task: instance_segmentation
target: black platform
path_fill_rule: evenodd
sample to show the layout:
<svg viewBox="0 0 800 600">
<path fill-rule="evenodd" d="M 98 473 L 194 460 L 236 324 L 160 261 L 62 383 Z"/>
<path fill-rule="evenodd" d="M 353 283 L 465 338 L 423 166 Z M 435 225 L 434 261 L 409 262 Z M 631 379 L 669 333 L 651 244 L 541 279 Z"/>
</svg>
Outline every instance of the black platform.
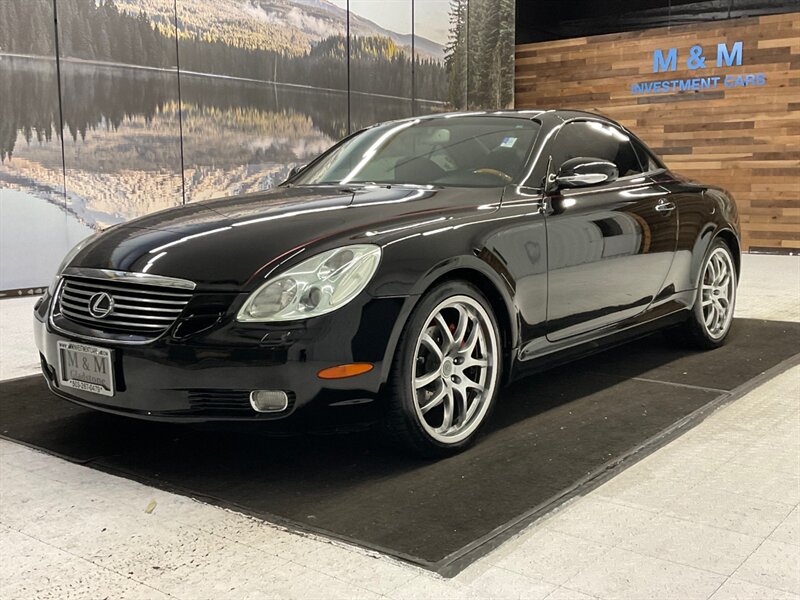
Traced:
<svg viewBox="0 0 800 600">
<path fill-rule="evenodd" d="M 367 434 L 273 438 L 254 432 L 227 432 L 130 420 L 86 410 L 52 396 L 39 376 L 0 383 L 0 431 L 3 436 L 89 466 L 225 506 L 297 529 L 315 532 L 376 549 L 451 576 L 514 532 L 574 494 L 582 493 L 690 427 L 725 402 L 798 361 L 800 324 L 737 320 L 729 344 L 716 351 L 702 353 L 680 350 L 656 335 L 521 381 L 503 391 L 488 431 L 474 448 L 457 457 L 433 463 L 409 459 L 376 445 Z"/>
</svg>

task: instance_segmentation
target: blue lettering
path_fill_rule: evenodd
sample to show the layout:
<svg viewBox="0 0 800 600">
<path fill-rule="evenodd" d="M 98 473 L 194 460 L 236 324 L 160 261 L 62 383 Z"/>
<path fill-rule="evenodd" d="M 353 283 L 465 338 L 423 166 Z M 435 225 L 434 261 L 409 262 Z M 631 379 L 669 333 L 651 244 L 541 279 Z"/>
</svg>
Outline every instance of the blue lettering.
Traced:
<svg viewBox="0 0 800 600">
<path fill-rule="evenodd" d="M 729 51 L 725 43 L 719 43 L 717 47 L 717 57 L 716 66 L 720 67 L 724 65 L 729 67 L 734 65 L 738 66 L 742 65 L 742 50 L 743 44 L 740 40 L 733 44 L 733 48 Z"/>
<path fill-rule="evenodd" d="M 690 48 L 690 57 L 687 61 L 687 67 L 691 70 L 695 70 L 705 68 L 705 58 L 703 55 L 703 48 L 699 45 L 695 45 Z"/>
<path fill-rule="evenodd" d="M 749 87 L 762 86 L 766 84 L 766 73 L 755 73 L 755 74 L 719 76 L 696 78 L 662 80 L 647 82 L 637 82 L 631 84 L 631 94 L 636 95 L 680 93 L 705 90 L 716 89 L 723 85 L 728 88 Z"/>
<path fill-rule="evenodd" d="M 665 57 L 662 50 L 658 49 L 654 51 L 653 66 L 653 72 L 655 73 L 665 71 L 673 71 L 677 70 L 677 48 L 670 48 Z"/>
</svg>

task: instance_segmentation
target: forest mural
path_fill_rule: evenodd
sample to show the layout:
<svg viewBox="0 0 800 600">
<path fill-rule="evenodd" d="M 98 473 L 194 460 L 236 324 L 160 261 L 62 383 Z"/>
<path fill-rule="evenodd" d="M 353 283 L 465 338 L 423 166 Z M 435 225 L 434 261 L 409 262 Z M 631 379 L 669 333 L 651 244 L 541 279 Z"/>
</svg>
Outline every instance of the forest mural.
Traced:
<svg viewBox="0 0 800 600">
<path fill-rule="evenodd" d="M 280 183 L 294 165 L 304 163 L 348 133 L 378 121 L 445 110 L 507 107 L 513 102 L 514 0 L 147 0 L 1 0 L 0 11 L 0 291 L 45 286 L 65 251 L 81 238 L 97 230 L 153 211 L 191 201 L 266 189 Z"/>
</svg>

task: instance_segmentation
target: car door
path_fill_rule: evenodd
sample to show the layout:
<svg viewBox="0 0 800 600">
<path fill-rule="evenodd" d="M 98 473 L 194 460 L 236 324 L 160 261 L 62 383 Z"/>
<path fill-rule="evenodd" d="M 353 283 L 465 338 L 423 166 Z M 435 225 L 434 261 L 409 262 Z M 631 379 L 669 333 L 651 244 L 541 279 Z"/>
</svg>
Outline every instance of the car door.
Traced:
<svg viewBox="0 0 800 600">
<path fill-rule="evenodd" d="M 556 341 L 594 331 L 642 313 L 660 292 L 673 260 L 676 246 L 678 218 L 676 207 L 669 199 L 669 192 L 650 179 L 633 148 L 630 138 L 624 131 L 604 122 L 589 120 L 578 120 L 565 123 L 550 144 L 551 172 L 556 174 L 563 161 L 578 157 L 590 157 L 612 161 L 619 169 L 619 178 L 611 182 L 580 188 L 563 189 L 548 194 L 546 219 L 548 260 L 547 340 Z"/>
</svg>

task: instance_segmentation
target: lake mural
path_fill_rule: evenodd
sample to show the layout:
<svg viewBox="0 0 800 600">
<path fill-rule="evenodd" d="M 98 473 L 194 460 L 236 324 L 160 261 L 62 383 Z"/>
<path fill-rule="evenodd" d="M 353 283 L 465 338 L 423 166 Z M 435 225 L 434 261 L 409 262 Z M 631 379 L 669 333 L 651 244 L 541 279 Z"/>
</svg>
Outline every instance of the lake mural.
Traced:
<svg viewBox="0 0 800 600">
<path fill-rule="evenodd" d="M 446 110 L 511 106 L 513 95 L 513 3 L 472 0 L 98 0 L 57 0 L 58 26 L 52 0 L 3 0 L 0 4 L 0 206 L 4 238 L 0 260 L 0 291 L 46 285 L 55 269 L 51 254 L 63 254 L 80 236 L 147 213 L 188 202 L 267 189 L 283 181 L 292 167 L 306 162 L 350 132 L 379 121 Z M 54 242 L 24 244 L 23 239 Z"/>
</svg>

